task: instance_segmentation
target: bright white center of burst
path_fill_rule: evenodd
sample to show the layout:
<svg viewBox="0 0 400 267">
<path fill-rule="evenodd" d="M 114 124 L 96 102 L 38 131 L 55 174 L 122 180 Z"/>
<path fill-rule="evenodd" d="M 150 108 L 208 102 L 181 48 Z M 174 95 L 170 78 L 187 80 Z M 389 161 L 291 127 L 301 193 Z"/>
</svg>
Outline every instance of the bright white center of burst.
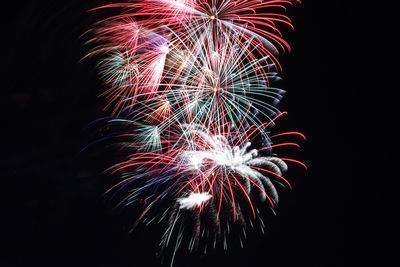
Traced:
<svg viewBox="0 0 400 267">
<path fill-rule="evenodd" d="M 189 65 L 188 64 L 187 60 L 184 60 L 182 63 L 182 67 L 185 68 Z"/>
<path fill-rule="evenodd" d="M 213 196 L 206 192 L 204 193 L 191 193 L 188 197 L 179 199 L 177 200 L 180 205 L 180 209 L 190 209 L 196 206 L 199 206 L 205 202 L 206 202 Z"/>
<path fill-rule="evenodd" d="M 216 51 L 214 51 L 211 53 L 212 57 L 219 57 L 219 53 Z"/>
<path fill-rule="evenodd" d="M 209 20 L 214 20 L 215 18 L 214 14 L 213 16 L 212 14 L 209 18 L 211 19 Z"/>
<path fill-rule="evenodd" d="M 165 54 L 168 54 L 170 50 L 169 50 L 168 46 L 165 45 L 160 47 L 160 51 Z"/>
<path fill-rule="evenodd" d="M 188 160 L 191 166 L 195 168 L 195 169 L 199 169 L 203 161 L 203 158 L 199 157 L 196 154 L 195 156 L 189 157 Z"/>
<path fill-rule="evenodd" d="M 214 149 L 203 151 L 187 151 L 183 153 L 183 157 L 188 164 L 195 170 L 203 169 L 201 167 L 205 167 L 209 168 L 211 166 L 203 166 L 204 159 L 207 159 L 213 161 L 215 166 L 222 166 L 228 168 L 232 170 L 246 166 L 247 162 L 257 156 L 257 150 L 254 149 L 248 152 L 245 150 L 252 144 L 249 142 L 247 143 L 241 148 L 237 146 L 233 147 L 233 149 L 226 144 L 226 146 L 221 144 L 218 145 L 218 141 L 214 145 Z"/>
<path fill-rule="evenodd" d="M 180 5 L 184 5 L 185 4 L 185 0 L 174 0 L 172 1 L 173 3 L 172 4 Z"/>
</svg>

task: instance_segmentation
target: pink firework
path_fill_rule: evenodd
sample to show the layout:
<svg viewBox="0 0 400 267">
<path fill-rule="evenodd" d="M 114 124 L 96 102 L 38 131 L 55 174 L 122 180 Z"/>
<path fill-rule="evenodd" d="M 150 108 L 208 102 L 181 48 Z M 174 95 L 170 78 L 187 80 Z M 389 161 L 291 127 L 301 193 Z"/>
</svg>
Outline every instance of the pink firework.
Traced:
<svg viewBox="0 0 400 267">
<path fill-rule="evenodd" d="M 140 222 L 166 222 L 167 228 L 161 242 L 162 251 L 169 246 L 172 234 L 176 236 L 174 255 L 184 236 L 189 236 L 189 251 L 203 245 L 205 251 L 212 242 L 214 247 L 220 241 L 227 247 L 227 238 L 232 223 L 241 226 L 243 235 L 238 235 L 241 245 L 247 224 L 255 227 L 256 221 L 264 229 L 258 206 L 268 206 L 275 209 L 279 201 L 276 183 L 291 188 L 290 182 L 283 176 L 288 169 L 288 163 L 293 163 L 306 167 L 303 163 L 294 159 L 277 157 L 276 151 L 283 147 L 300 147 L 296 142 L 281 142 L 282 138 L 306 137 L 302 134 L 294 131 L 271 135 L 271 130 L 276 120 L 287 113 L 276 108 L 285 91 L 272 86 L 278 80 L 279 64 L 276 58 L 279 50 L 291 50 L 280 31 L 280 25 L 293 26 L 285 13 L 286 8 L 299 0 L 140 0 L 134 2 L 109 4 L 96 9 L 119 8 L 123 13 L 101 21 L 92 31 L 95 35 L 87 44 L 96 44 L 87 56 L 101 56 L 99 68 L 102 79 L 107 89 L 103 94 L 116 117 L 110 120 L 108 126 L 121 125 L 122 129 L 110 137 L 125 140 L 123 147 L 129 150 L 130 154 L 125 160 L 109 169 L 112 173 L 119 174 L 124 178 L 107 192 L 120 195 L 130 189 L 117 206 L 124 206 L 136 202 L 144 203 L 144 208 L 135 225 Z M 187 231 L 183 228 L 176 229 L 177 221 L 191 221 L 192 231 Z"/>
</svg>

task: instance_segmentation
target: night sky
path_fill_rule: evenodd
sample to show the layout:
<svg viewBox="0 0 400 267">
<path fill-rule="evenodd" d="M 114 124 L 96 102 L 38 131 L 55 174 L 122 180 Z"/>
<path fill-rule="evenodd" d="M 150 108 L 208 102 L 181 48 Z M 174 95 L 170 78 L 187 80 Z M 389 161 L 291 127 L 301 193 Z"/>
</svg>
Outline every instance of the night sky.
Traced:
<svg viewBox="0 0 400 267">
<path fill-rule="evenodd" d="M 2 244 L 0 266 L 86 266 L 128 267 L 160 266 L 160 259 L 156 257 L 160 226 L 140 227 L 130 236 L 128 232 L 137 215 L 135 207 L 118 213 L 101 194 L 117 180 L 102 173 L 113 161 L 108 149 L 100 145 L 80 153 L 81 149 L 94 139 L 93 130 L 88 125 L 93 121 L 108 114 L 109 110 L 103 110 L 104 102 L 98 96 L 103 88 L 95 72 L 95 61 L 78 62 L 86 52 L 81 36 L 93 23 L 106 14 L 86 12 L 106 1 L 13 1 L 12 6 L 3 11 L 2 90 L 7 95 L 1 98 L 2 123 L 1 184 L 1 236 Z M 173 266 L 234 266 L 383 266 L 377 255 L 379 239 L 376 228 L 378 171 L 379 167 L 371 158 L 391 156 L 376 151 L 377 141 L 370 138 L 377 127 L 376 120 L 386 113 L 370 106 L 370 95 L 375 92 L 375 85 L 385 68 L 379 63 L 374 31 L 377 11 L 375 6 L 367 0 L 361 7 L 346 1 L 304 0 L 303 4 L 288 10 L 296 30 L 283 29 L 293 51 L 280 56 L 283 80 L 276 85 L 288 91 L 279 107 L 290 114 L 276 124 L 279 130 L 295 130 L 303 132 L 307 137 L 300 150 L 287 150 L 298 159 L 307 163 L 309 171 L 293 165 L 286 175 L 294 189 L 278 188 L 281 201 L 275 217 L 268 217 L 266 234 L 255 233 L 248 238 L 244 249 L 212 250 L 206 255 L 190 254 L 183 249 Z M 169 266 L 167 259 L 163 266 Z M 388 56 L 387 50 L 381 52 Z"/>
</svg>

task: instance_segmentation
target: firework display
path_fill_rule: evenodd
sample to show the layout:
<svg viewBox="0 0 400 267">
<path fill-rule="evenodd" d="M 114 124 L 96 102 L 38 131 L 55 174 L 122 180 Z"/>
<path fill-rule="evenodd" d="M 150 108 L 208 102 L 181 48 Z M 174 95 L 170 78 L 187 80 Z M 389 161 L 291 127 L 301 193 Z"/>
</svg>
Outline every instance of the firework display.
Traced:
<svg viewBox="0 0 400 267">
<path fill-rule="evenodd" d="M 165 225 L 165 232 L 161 239 L 161 251 L 172 246 L 173 254 L 171 265 L 177 249 L 186 242 L 190 251 L 200 249 L 206 252 L 208 247 L 228 246 L 227 238 L 235 226 L 241 230 L 235 234 L 242 247 L 246 234 L 246 229 L 259 227 L 264 232 L 264 223 L 259 209 L 268 206 L 274 210 L 278 202 L 277 184 L 292 187 L 282 175 L 289 169 L 287 164 L 293 163 L 305 166 L 302 162 L 288 158 L 280 158 L 274 150 L 284 146 L 298 146 L 297 142 L 279 143 L 274 140 L 287 136 L 305 138 L 300 132 L 286 132 L 272 135 L 271 130 L 276 120 L 287 113 L 278 110 L 277 105 L 286 91 L 272 86 L 281 68 L 277 59 L 278 50 L 290 50 L 279 29 L 281 25 L 291 25 L 289 18 L 284 14 L 287 6 L 300 1 L 292 0 L 138 0 L 130 2 L 105 5 L 94 10 L 111 9 L 120 13 L 97 23 L 91 31 L 95 35 L 87 43 L 94 44 L 86 57 L 99 57 L 98 69 L 101 78 L 107 88 L 102 94 L 113 111 L 112 118 L 107 119 L 106 127 L 120 126 L 123 130 L 112 134 L 113 138 L 125 137 L 124 148 L 130 152 L 125 159 L 110 168 L 110 172 L 120 175 L 121 180 L 106 193 L 122 196 L 118 205 L 122 207 L 137 202 L 143 203 L 143 209 L 133 228 L 139 223 L 159 223 Z"/>
</svg>

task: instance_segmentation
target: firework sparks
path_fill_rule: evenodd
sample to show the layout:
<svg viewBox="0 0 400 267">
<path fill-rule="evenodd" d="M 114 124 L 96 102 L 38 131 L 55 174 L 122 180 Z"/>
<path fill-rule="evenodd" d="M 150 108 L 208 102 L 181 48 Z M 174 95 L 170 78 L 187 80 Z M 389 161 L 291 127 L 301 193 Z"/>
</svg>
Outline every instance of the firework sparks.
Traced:
<svg viewBox="0 0 400 267">
<path fill-rule="evenodd" d="M 180 205 L 179 209 L 192 209 L 192 208 L 197 206 L 198 207 L 209 200 L 209 199 L 213 196 L 207 193 L 191 193 L 188 197 L 179 199 L 177 201 Z"/>
<path fill-rule="evenodd" d="M 276 139 L 293 136 L 305 137 L 299 132 L 287 132 L 271 135 L 270 131 L 276 120 L 287 113 L 279 111 L 277 106 L 285 91 L 270 85 L 279 78 L 280 65 L 275 57 L 279 50 L 289 50 L 289 46 L 282 36 L 278 26 L 284 24 L 292 26 L 290 20 L 284 13 L 285 7 L 299 0 L 142 0 L 122 4 L 118 3 L 103 6 L 99 8 L 124 8 L 122 13 L 102 21 L 91 32 L 95 36 L 86 43 L 96 45 L 85 57 L 100 57 L 99 72 L 107 90 L 102 94 L 107 100 L 115 117 L 109 120 L 106 127 L 120 125 L 123 129 L 104 138 L 124 138 L 123 147 L 129 149 L 130 153 L 127 159 L 108 169 L 113 173 L 120 173 L 123 179 L 108 191 L 125 195 L 118 205 L 124 207 L 129 204 L 144 200 L 145 206 L 133 228 L 140 222 L 166 222 L 167 228 L 160 244 L 162 250 L 169 246 L 172 235 L 177 234 L 173 258 L 186 232 L 182 226 L 177 230 L 178 221 L 190 219 L 194 228 L 190 232 L 189 251 L 193 250 L 203 244 L 205 251 L 211 239 L 214 247 L 220 241 L 226 249 L 232 221 L 242 226 L 243 234 L 239 238 L 241 246 L 247 224 L 254 227 L 257 221 L 263 231 L 264 227 L 257 204 L 268 203 L 270 207 L 275 208 L 279 199 L 275 183 L 292 186 L 282 175 L 288 170 L 287 163 L 296 163 L 305 167 L 304 163 L 291 158 L 281 158 L 271 152 L 285 146 L 300 146 L 295 142 L 272 143 Z"/>
</svg>

